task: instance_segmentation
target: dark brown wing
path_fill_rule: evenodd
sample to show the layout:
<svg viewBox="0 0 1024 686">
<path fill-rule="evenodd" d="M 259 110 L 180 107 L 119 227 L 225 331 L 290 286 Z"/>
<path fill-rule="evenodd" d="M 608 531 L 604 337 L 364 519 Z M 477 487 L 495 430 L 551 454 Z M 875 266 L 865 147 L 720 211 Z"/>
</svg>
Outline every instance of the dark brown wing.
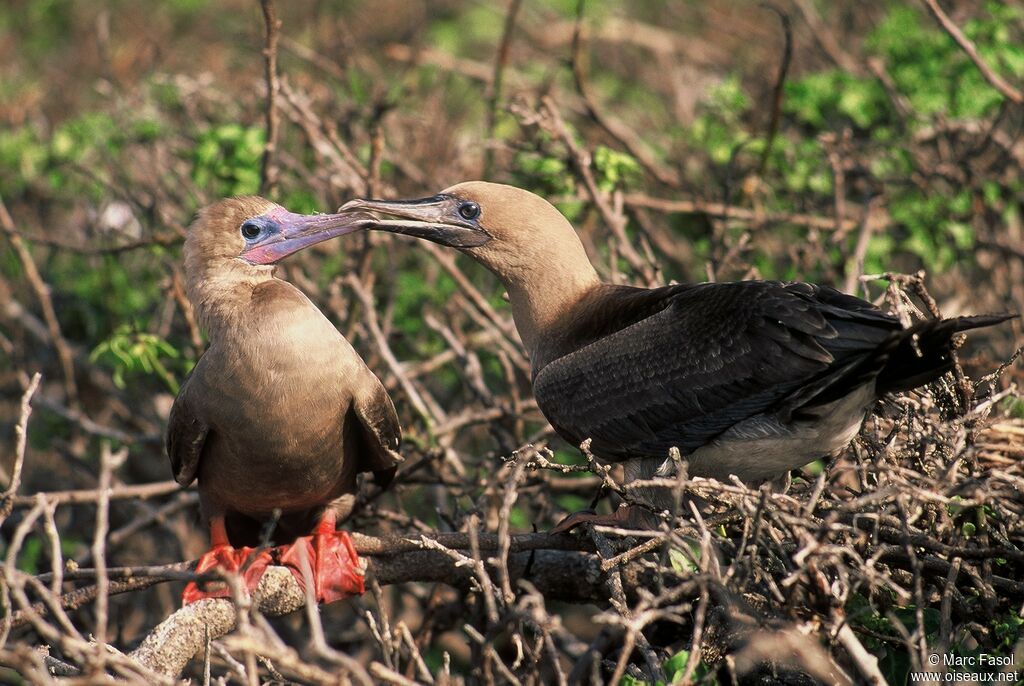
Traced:
<svg viewBox="0 0 1024 686">
<path fill-rule="evenodd" d="M 166 448 L 171 464 L 174 479 L 182 486 L 187 486 L 195 479 L 198 472 L 199 462 L 210 428 L 195 412 L 190 398 L 189 387 L 190 375 L 184 382 L 172 407 L 170 413 L 166 438 Z"/>
<path fill-rule="evenodd" d="M 707 443 L 737 423 L 765 412 L 795 412 L 822 396 L 846 394 L 878 372 L 884 362 L 885 342 L 902 329 L 897 321 L 866 302 L 831 289 L 804 284 L 752 281 L 668 287 L 649 291 L 650 296 L 638 296 L 637 290 L 624 291 L 621 299 L 632 312 L 643 306 L 638 297 L 665 302 L 659 311 L 632 322 L 629 312 L 618 312 L 614 291 L 608 294 L 609 303 L 594 309 L 593 316 L 619 317 L 631 323 L 547 364 L 534 375 L 534 390 L 540 408 L 559 433 L 576 444 L 589 437 L 595 454 L 606 459 L 665 455 L 673 445 L 686 454 Z"/>
<path fill-rule="evenodd" d="M 360 424 L 362 449 L 359 456 L 360 462 L 358 472 L 373 471 L 375 482 L 384 487 L 390 482 L 396 472 L 396 465 L 404 459 L 398 451 L 401 440 L 401 427 L 393 403 L 380 381 L 370 373 L 371 383 L 361 385 L 362 392 L 353 400 L 353 411 Z"/>
</svg>

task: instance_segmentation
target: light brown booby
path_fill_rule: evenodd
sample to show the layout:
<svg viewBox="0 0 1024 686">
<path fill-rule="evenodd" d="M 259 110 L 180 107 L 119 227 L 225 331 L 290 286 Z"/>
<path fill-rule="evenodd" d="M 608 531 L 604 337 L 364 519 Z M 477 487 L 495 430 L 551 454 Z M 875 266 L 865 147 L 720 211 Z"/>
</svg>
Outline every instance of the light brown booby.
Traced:
<svg viewBox="0 0 1024 686">
<path fill-rule="evenodd" d="M 301 558 L 308 555 L 318 600 L 327 602 L 361 592 L 363 581 L 349 536 L 343 531 L 335 532 L 335 523 L 347 517 L 353 507 L 359 472 L 373 472 L 378 483 L 386 484 L 395 473 L 401 432 L 395 409 L 383 386 L 337 329 L 299 289 L 273 275 L 275 262 L 298 249 L 366 226 L 362 215 L 298 215 L 258 196 L 226 199 L 202 210 L 189 229 L 183 250 L 187 295 L 210 339 L 209 347 L 183 384 L 170 413 L 166 444 L 175 479 L 184 486 L 197 479 L 202 511 L 211 529 L 211 550 L 201 558 L 197 572 L 216 566 L 236 571 L 244 568 L 244 578 L 251 591 L 268 564 L 288 565 L 304 588 Z M 257 545 L 259 526 L 277 518 L 275 540 L 294 539 L 291 544 L 263 552 L 231 544 Z M 228 594 L 225 589 L 207 593 L 191 583 L 185 593 L 185 602 Z"/>
<path fill-rule="evenodd" d="M 519 188 L 484 182 L 466 182 L 419 200 L 353 200 L 342 211 L 369 211 L 381 217 L 373 228 L 411 235 L 459 249 L 496 274 L 508 292 L 515 324 L 530 357 L 534 393 L 539 407 L 558 433 L 575 445 L 589 438 L 594 456 L 605 462 L 623 462 L 627 481 L 674 474 L 670 448 L 678 448 L 687 463 L 688 475 L 727 479 L 731 474 L 752 483 L 777 478 L 818 458 L 838 452 L 853 439 L 876 400 L 888 392 L 905 391 L 930 382 L 951 369 L 952 336 L 960 331 L 996 324 L 1015 314 L 924 321 L 905 329 L 896 318 L 865 301 L 821 285 L 772 281 L 685 284 L 646 289 L 602 283 L 571 224 L 546 200 Z M 668 489 L 637 489 L 637 500 L 656 510 L 670 510 L 673 500 Z M 577 516 L 556 529 L 594 518 Z"/>
</svg>

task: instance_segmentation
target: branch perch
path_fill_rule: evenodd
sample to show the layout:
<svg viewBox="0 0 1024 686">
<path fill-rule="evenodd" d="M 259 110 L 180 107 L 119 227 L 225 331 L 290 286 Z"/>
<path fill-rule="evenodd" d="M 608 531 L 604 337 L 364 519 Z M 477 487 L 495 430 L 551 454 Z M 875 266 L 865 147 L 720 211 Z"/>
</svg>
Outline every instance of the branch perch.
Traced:
<svg viewBox="0 0 1024 686">
<path fill-rule="evenodd" d="M 178 676 L 194 655 L 204 649 L 207 640 L 214 640 L 236 629 L 237 611 L 230 599 L 210 599 L 200 601 L 175 612 L 151 632 L 131 657 L 147 668 L 168 676 Z M 519 551 L 509 557 L 509 571 L 513 583 L 525 578 L 527 569 L 530 583 L 547 598 L 575 602 L 602 602 L 606 595 L 600 558 L 594 554 L 564 550 Z M 442 551 L 417 549 L 373 558 L 368 561 L 366 576 L 382 585 L 410 582 L 441 582 L 469 590 L 475 573 L 468 567 L 460 566 Z M 252 607 L 267 615 L 277 616 L 291 613 L 305 606 L 305 595 L 289 571 L 280 567 L 270 567 L 252 597 Z M 646 571 L 637 565 L 623 567 L 623 574 L 633 587 L 641 585 Z M 531 544 L 539 542 L 538 537 L 575 543 L 573 538 L 540 535 L 513 538 L 513 549 L 524 544 L 523 538 Z M 493 548 L 493 536 L 481 535 L 481 548 Z"/>
</svg>

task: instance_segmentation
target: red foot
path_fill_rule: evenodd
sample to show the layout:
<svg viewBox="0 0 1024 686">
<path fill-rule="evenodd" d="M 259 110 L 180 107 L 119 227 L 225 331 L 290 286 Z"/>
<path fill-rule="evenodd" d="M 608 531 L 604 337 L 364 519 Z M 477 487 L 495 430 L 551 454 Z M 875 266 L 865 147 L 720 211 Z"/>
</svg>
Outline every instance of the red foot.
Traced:
<svg viewBox="0 0 1024 686">
<path fill-rule="evenodd" d="M 247 589 L 251 593 L 257 586 L 265 570 L 273 562 L 269 551 L 246 547 L 236 549 L 229 545 L 216 545 L 200 557 L 195 572 L 201 573 L 217 568 L 230 572 L 239 572 Z M 193 581 L 188 584 L 183 593 L 183 604 L 187 605 L 202 599 L 231 597 L 230 589 L 224 582 L 203 582 L 210 589 L 202 588 L 198 582 Z"/>
<path fill-rule="evenodd" d="M 313 535 L 298 538 L 293 544 L 273 549 L 277 556 L 277 563 L 288 568 L 302 588 L 306 588 L 303 568 L 307 565 L 314 584 L 314 594 L 317 601 L 325 604 L 364 593 L 364 580 L 358 557 L 349 534 L 344 531 L 330 531 L 322 524 Z"/>
</svg>

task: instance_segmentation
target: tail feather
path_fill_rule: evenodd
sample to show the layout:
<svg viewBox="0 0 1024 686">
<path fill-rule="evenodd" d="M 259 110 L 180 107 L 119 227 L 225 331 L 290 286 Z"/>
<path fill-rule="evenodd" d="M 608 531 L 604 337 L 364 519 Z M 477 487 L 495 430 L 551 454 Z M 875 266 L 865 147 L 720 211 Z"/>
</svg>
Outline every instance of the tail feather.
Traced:
<svg viewBox="0 0 1024 686">
<path fill-rule="evenodd" d="M 956 331 L 959 332 L 996 325 L 1006 321 L 1020 317 L 1019 313 L 1006 313 L 1002 314 L 973 315 L 957 317 L 941 321 L 948 321 L 956 323 Z"/>
<path fill-rule="evenodd" d="M 877 378 L 877 389 L 880 394 L 892 392 L 908 391 L 937 379 L 952 369 L 953 337 L 959 332 L 996 325 L 1020 315 L 1014 314 L 964 316 L 942 320 L 928 320 L 917 323 L 898 334 L 898 338 Z"/>
</svg>

